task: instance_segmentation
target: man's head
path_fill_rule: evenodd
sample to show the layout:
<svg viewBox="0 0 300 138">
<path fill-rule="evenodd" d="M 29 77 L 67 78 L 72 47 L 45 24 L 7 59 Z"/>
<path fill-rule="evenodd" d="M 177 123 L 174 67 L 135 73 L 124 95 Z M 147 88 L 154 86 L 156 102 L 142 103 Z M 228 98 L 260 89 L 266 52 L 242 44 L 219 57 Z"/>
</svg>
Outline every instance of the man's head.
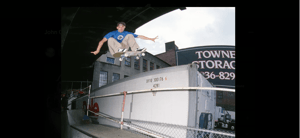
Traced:
<svg viewBox="0 0 300 138">
<path fill-rule="evenodd" d="M 119 32 L 123 32 L 125 30 L 126 26 L 127 25 L 123 22 L 119 22 L 118 24 L 117 22 L 117 27 L 115 28 L 117 28 Z"/>
</svg>

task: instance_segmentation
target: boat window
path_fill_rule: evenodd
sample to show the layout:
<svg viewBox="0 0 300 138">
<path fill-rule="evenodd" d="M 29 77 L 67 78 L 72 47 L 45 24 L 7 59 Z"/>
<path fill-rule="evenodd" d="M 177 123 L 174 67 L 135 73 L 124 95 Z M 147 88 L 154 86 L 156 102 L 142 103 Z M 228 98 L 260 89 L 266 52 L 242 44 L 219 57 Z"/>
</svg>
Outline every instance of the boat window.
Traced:
<svg viewBox="0 0 300 138">
<path fill-rule="evenodd" d="M 114 73 L 113 72 L 112 81 L 112 82 L 116 81 L 120 79 L 120 74 Z"/>
<path fill-rule="evenodd" d="M 154 70 L 154 63 L 150 62 L 150 71 L 153 70 Z"/>
<path fill-rule="evenodd" d="M 107 57 L 107 62 L 113 64 L 114 64 L 114 58 L 111 58 Z"/>
<path fill-rule="evenodd" d="M 143 59 L 143 72 L 144 72 L 148 71 L 147 64 L 147 60 Z"/>
<path fill-rule="evenodd" d="M 125 60 L 125 65 L 130 67 L 131 65 L 131 57 L 126 57 Z"/>
<path fill-rule="evenodd" d="M 99 87 L 106 85 L 107 83 L 108 78 L 107 77 L 107 72 L 105 71 L 100 71 L 99 85 Z"/>
<path fill-rule="evenodd" d="M 138 58 L 138 61 L 135 57 L 134 59 L 134 68 L 138 70 L 140 70 L 140 60 Z"/>
</svg>

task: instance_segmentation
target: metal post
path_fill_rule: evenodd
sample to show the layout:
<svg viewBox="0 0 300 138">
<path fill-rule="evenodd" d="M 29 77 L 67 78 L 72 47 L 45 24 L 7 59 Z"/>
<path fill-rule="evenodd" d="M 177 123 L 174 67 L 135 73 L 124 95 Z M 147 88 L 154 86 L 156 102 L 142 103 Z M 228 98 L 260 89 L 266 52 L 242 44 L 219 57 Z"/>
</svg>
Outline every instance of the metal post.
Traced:
<svg viewBox="0 0 300 138">
<path fill-rule="evenodd" d="M 73 87 L 73 83 L 72 81 L 71 88 L 71 92 Z"/>
<path fill-rule="evenodd" d="M 122 109 L 121 120 L 121 131 L 123 128 L 123 119 L 124 109 L 126 96 L 126 91 L 122 92 L 124 93 L 123 105 Z"/>
<path fill-rule="evenodd" d="M 87 104 L 88 102 L 87 107 L 87 115 L 88 117 L 89 104 L 90 94 L 90 90 L 91 86 L 89 86 L 89 91 L 88 100 Z"/>
</svg>

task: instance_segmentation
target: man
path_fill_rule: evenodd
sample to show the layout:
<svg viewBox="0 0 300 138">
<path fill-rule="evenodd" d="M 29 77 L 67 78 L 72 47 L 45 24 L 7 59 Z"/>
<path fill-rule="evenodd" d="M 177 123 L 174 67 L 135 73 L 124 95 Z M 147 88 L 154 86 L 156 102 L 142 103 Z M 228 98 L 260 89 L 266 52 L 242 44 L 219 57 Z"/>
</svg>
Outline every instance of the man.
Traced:
<svg viewBox="0 0 300 138">
<path fill-rule="evenodd" d="M 96 51 L 90 52 L 97 56 L 104 42 L 108 41 L 108 45 L 111 55 L 113 55 L 118 52 L 124 52 L 128 50 L 130 46 L 132 51 L 141 51 L 146 48 L 140 49 L 134 38 L 140 38 L 146 40 L 152 40 L 154 43 L 156 38 L 158 37 L 153 38 L 149 38 L 141 35 L 137 35 L 131 32 L 125 31 L 123 30 L 126 28 L 126 24 L 123 22 L 121 22 L 117 23 L 117 30 L 110 32 L 104 36 L 104 37 L 99 43 Z"/>
<path fill-rule="evenodd" d="M 63 111 L 64 110 L 68 110 L 67 106 L 68 104 L 68 99 L 65 94 L 64 92 L 62 95 L 63 97 L 61 102 L 62 106 Z"/>
</svg>

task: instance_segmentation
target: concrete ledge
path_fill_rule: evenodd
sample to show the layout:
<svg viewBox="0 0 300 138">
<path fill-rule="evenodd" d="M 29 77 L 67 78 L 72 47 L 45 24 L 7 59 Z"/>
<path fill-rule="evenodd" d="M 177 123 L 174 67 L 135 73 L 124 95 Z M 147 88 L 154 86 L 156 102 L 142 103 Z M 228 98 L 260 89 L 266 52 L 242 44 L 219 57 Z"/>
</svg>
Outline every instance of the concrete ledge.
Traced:
<svg viewBox="0 0 300 138">
<path fill-rule="evenodd" d="M 92 134 L 90 134 L 90 133 L 80 129 L 73 125 L 70 125 L 70 127 L 71 127 L 86 135 L 93 138 L 97 138 L 98 137 Z"/>
</svg>

